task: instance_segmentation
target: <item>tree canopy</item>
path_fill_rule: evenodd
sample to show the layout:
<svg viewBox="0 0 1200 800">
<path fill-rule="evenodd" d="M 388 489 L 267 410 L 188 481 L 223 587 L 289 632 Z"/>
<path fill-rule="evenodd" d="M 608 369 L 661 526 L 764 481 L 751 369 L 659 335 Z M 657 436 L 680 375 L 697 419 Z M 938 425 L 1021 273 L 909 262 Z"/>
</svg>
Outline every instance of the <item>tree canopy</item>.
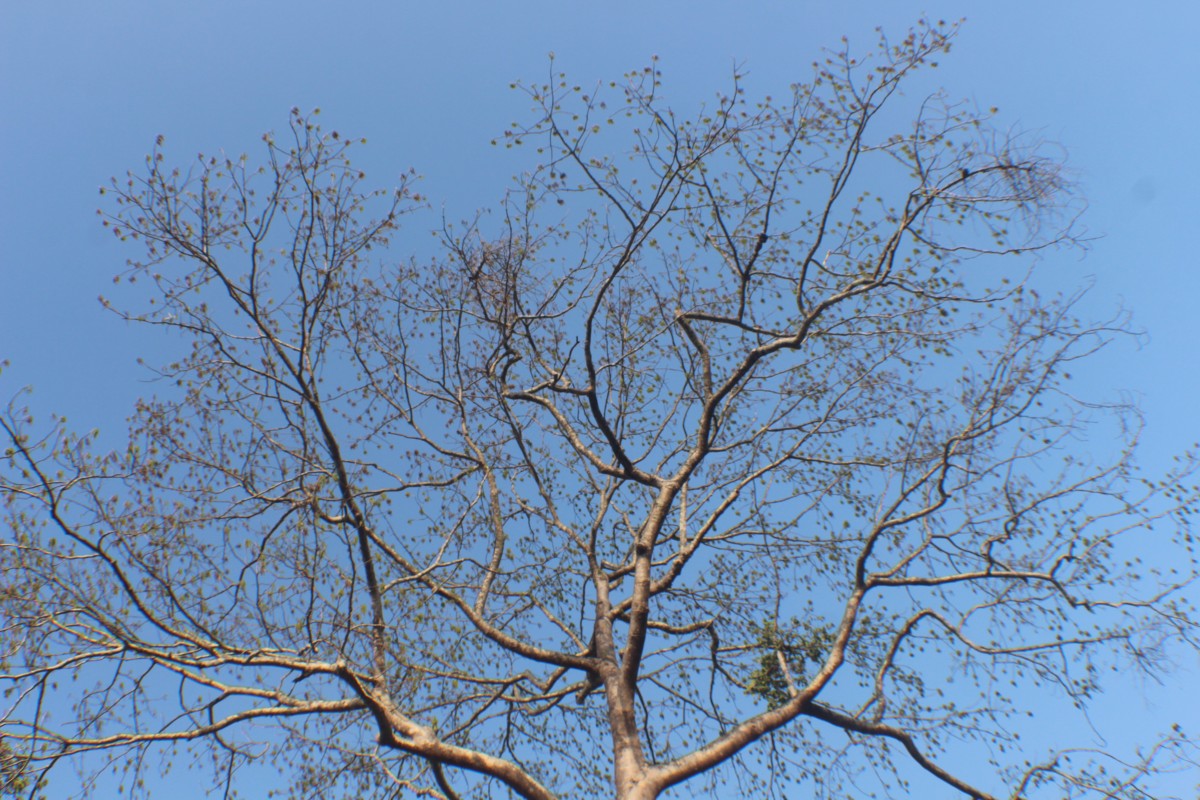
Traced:
<svg viewBox="0 0 1200 800">
<path fill-rule="evenodd" d="M 1030 268 L 1040 250 L 1080 245 L 1074 222 L 1081 207 L 1056 148 L 994 126 L 992 113 L 938 94 L 911 98 L 901 88 L 950 48 L 954 27 L 926 23 L 863 58 L 832 52 L 787 97 L 748 100 L 742 77 L 693 116 L 672 112 L 656 64 L 602 87 L 577 87 L 564 75 L 522 88 L 534 112 L 497 142 L 532 151 L 529 167 L 494 211 L 428 232 L 412 176 L 394 190 L 372 191 L 350 157 L 359 143 L 294 110 L 284 133 L 264 137 L 264 159 L 209 157 L 172 168 L 161 138 L 144 167 L 108 188 L 112 232 L 140 246 L 112 308 L 183 346 L 132 414 L 127 448 L 103 453 L 92 435 L 34 421 L 20 393 L 0 422 L 7 439 L 0 480 L 6 518 L 0 566 L 3 791 L 28 797 L 64 759 L 126 768 L 131 796 L 156 755 L 196 751 L 231 795 L 245 766 L 268 762 L 286 774 L 277 796 L 653 798 L 686 781 L 694 794 L 776 796 L 799 784 L 819 796 L 907 796 L 906 783 L 921 772 L 969 797 L 1143 797 L 1155 772 L 1196 761 L 1195 748 L 1177 728 L 1140 753 L 1100 753 L 1021 736 L 1043 701 L 1087 711 L 1109 670 L 1154 669 L 1197 636 L 1186 595 L 1196 573 L 1189 522 L 1198 493 L 1190 454 L 1169 475 L 1147 476 L 1136 468 L 1137 409 L 1075 395 L 1070 370 L 1124 332 L 1123 319 L 1091 324 L 1076 313 L 1078 294 L 1037 292 Z"/>
</svg>

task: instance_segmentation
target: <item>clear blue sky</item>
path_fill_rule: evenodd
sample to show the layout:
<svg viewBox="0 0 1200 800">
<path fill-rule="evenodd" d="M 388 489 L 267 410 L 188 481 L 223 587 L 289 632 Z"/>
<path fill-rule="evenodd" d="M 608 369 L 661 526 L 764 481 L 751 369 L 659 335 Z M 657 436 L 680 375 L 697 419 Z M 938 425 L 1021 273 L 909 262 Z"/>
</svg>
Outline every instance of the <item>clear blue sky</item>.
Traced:
<svg viewBox="0 0 1200 800">
<path fill-rule="evenodd" d="M 749 93 L 779 93 L 806 76 L 819 48 L 845 36 L 867 48 L 877 24 L 899 34 L 920 16 L 968 20 L 954 51 L 933 77 L 951 93 L 1000 108 L 1002 122 L 1062 143 L 1090 205 L 1084 224 L 1098 237 L 1086 259 L 1070 252 L 1047 258 L 1045 280 L 1067 293 L 1092 282 L 1089 310 L 1101 318 L 1124 306 L 1149 333 L 1143 348 L 1117 347 L 1093 366 L 1087 383 L 1101 393 L 1133 392 L 1147 414 L 1145 460 L 1154 465 L 1200 437 L 1197 305 L 1200 281 L 1194 237 L 1200 229 L 1200 150 L 1189 138 L 1200 126 L 1200 59 L 1196 59 L 1200 4 L 1005 0 L 1001 2 L 758 2 L 678 1 L 331 2 L 263 0 L 0 2 L 0 356 L 13 362 L 0 379 L 0 400 L 32 383 L 37 409 L 65 412 L 77 426 L 120 431 L 134 397 L 149 391 L 136 358 L 147 353 L 142 331 L 124 325 L 97 304 L 128 255 L 98 224 L 99 186 L 139 164 L 159 133 L 166 135 L 168 159 L 180 163 L 198 151 L 254 152 L 264 131 L 285 127 L 289 107 L 321 107 L 326 125 L 371 140 L 362 163 L 380 186 L 411 166 L 425 177 L 421 190 L 456 219 L 501 197 L 507 176 L 522 166 L 487 143 L 526 110 L 523 98 L 507 88 L 512 79 L 537 80 L 548 72 L 547 52 L 580 84 L 613 78 L 659 54 L 668 92 L 684 111 L 724 86 L 735 62 L 750 70 Z M 1189 702 L 1192 719 L 1200 719 L 1195 663 L 1189 676 L 1167 690 L 1146 689 L 1152 714 Z"/>
</svg>

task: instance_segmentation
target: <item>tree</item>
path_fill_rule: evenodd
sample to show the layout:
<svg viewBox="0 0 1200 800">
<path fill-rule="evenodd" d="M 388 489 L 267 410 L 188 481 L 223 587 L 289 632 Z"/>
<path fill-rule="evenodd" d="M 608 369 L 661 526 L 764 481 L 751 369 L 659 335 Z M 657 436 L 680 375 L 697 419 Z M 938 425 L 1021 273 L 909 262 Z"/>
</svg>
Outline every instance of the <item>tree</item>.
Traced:
<svg viewBox="0 0 1200 800">
<path fill-rule="evenodd" d="M 1086 710 L 1108 668 L 1154 670 L 1197 632 L 1185 601 L 1195 570 L 1187 521 L 1197 497 L 1192 458 L 1157 480 L 1135 470 L 1136 411 L 1075 398 L 1068 372 L 1123 329 L 1077 319 L 1074 297 L 1047 297 L 990 263 L 1076 243 L 1074 195 L 1051 148 L 994 130 L 988 114 L 933 94 L 906 114 L 901 87 L 951 45 L 953 27 L 928 23 L 864 60 L 834 53 L 785 99 L 750 103 L 739 82 L 691 120 L 671 113 L 654 66 L 591 94 L 559 77 L 526 90 L 536 114 L 502 140 L 538 155 L 496 214 L 437 229 L 436 252 L 395 255 L 401 220 L 423 207 L 409 179 L 395 192 L 368 192 L 348 155 L 357 144 L 294 111 L 284 138 L 266 137 L 266 161 L 204 157 L 187 170 L 166 167 L 161 138 L 142 171 L 113 184 L 112 232 L 146 247 L 130 266 L 130 319 L 174 334 L 187 348 L 158 372 L 160 393 L 137 403 L 126 448 L 108 454 L 61 423 L 39 429 L 18 395 L 4 418 L 7 536 L 1 551 L 5 762 L 26 787 L 63 759 L 99 752 L 128 768 L 133 795 L 150 754 L 198 748 L 228 791 L 245 764 L 266 762 L 289 772 L 293 796 L 582 797 L 655 798 L 677 784 L 738 786 L 745 796 L 776 795 L 792 780 L 834 798 L 872 790 L 902 796 L 915 768 L 970 797 L 1142 797 L 1144 778 L 1196 756 L 1181 730 L 1125 762 L 1019 741 L 1023 717 L 1046 695 Z"/>
</svg>

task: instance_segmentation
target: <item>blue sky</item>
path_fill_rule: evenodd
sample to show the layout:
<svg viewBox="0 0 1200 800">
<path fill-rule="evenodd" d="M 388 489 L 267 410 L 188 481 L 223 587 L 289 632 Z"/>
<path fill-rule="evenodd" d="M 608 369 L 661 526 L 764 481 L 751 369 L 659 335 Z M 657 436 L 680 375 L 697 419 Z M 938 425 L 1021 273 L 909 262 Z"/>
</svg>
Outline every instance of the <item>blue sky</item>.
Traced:
<svg viewBox="0 0 1200 800">
<path fill-rule="evenodd" d="M 1048 270 L 1065 292 L 1093 280 L 1092 305 L 1099 317 L 1123 305 L 1150 334 L 1146 348 L 1112 355 L 1102 372 L 1110 387 L 1136 391 L 1149 417 L 1148 444 L 1160 455 L 1200 437 L 1194 402 L 1192 304 L 1200 284 L 1191 238 L 1200 192 L 1200 154 L 1184 140 L 1200 114 L 1192 96 L 1200 80 L 1200 64 L 1192 56 L 1200 9 L 1185 3 L 1155 3 L 1140 8 L 1108 2 L 909 3 L 887 2 L 656 2 L 387 3 L 251 2 L 5 2 L 0 21 L 0 137 L 5 155 L 0 170 L 0 341 L 11 364 L 5 386 L 37 385 L 40 407 L 61 409 L 88 426 L 109 422 L 135 397 L 140 334 L 103 313 L 96 300 L 129 254 L 104 235 L 95 216 L 99 185 L 139 164 L 158 133 L 166 134 L 169 156 L 182 160 L 199 151 L 253 151 L 262 132 L 285 125 L 289 107 L 322 107 L 327 124 L 371 139 L 364 163 L 380 185 L 411 166 L 426 178 L 422 189 L 454 219 L 496 200 L 519 163 L 503 158 L 487 142 L 526 109 L 509 82 L 546 75 L 549 53 L 580 84 L 615 77 L 659 54 L 671 94 L 683 108 L 713 96 L 737 62 L 750 70 L 750 91 L 777 93 L 805 75 L 819 48 L 845 35 L 868 47 L 876 24 L 898 33 L 920 16 L 968 19 L 955 50 L 933 77 L 953 93 L 1002 110 L 1002 122 L 1062 143 L 1091 207 L 1084 222 L 1099 239 L 1086 259 L 1065 253 Z"/>
<path fill-rule="evenodd" d="M 548 72 L 548 52 L 580 84 L 615 78 L 659 55 L 668 92 L 684 112 L 726 86 L 734 64 L 745 65 L 750 93 L 778 93 L 805 77 L 821 45 L 835 45 L 843 33 L 867 49 L 879 24 L 898 35 L 920 16 L 968 20 L 953 53 L 930 78 L 956 96 L 1001 109 L 1001 123 L 1061 142 L 1090 206 L 1083 223 L 1096 238 L 1086 258 L 1070 251 L 1047 257 L 1042 283 L 1068 293 L 1092 284 L 1087 310 L 1102 319 L 1125 307 L 1148 333 L 1140 348 L 1122 344 L 1093 363 L 1085 384 L 1102 396 L 1131 392 L 1146 412 L 1145 461 L 1154 466 L 1200 437 L 1195 309 L 1200 283 L 1194 239 L 1200 202 L 1200 149 L 1188 141 L 1200 124 L 1200 60 L 1195 58 L 1200 4 L 1087 2 L 714 2 L 550 2 L 340 3 L 234 0 L 73 2 L 0 0 L 0 359 L 13 362 L 0 379 L 0 397 L 7 401 L 22 385 L 35 385 L 35 408 L 66 413 L 76 425 L 119 432 L 134 398 L 149 391 L 136 358 L 147 353 L 142 331 L 124 325 L 96 302 L 130 255 L 100 228 L 98 186 L 138 165 L 158 134 L 166 135 L 168 159 L 180 163 L 198 151 L 254 152 L 264 131 L 285 127 L 289 107 L 321 107 L 326 125 L 370 139 L 361 162 L 379 186 L 411 167 L 425 177 L 421 189 L 454 220 L 497 200 L 520 163 L 488 143 L 525 110 L 524 98 L 507 87 L 515 79 L 537 80 Z M 1160 710 L 1174 697 L 1198 695 L 1193 673 L 1166 691 L 1147 687 L 1147 702 Z"/>
</svg>

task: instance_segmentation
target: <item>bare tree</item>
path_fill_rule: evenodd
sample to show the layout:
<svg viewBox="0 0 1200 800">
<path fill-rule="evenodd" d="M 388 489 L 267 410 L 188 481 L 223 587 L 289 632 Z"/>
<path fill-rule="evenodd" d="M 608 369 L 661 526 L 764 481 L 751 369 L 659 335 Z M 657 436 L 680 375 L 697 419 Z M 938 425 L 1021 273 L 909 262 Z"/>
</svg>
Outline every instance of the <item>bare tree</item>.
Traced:
<svg viewBox="0 0 1200 800">
<path fill-rule="evenodd" d="M 1040 249 L 1074 244 L 1077 206 L 1053 149 L 994 130 L 988 114 L 936 95 L 914 104 L 899 92 L 916 70 L 949 48 L 953 28 L 925 24 L 864 60 L 833 54 L 786 98 L 749 103 L 739 83 L 693 118 L 678 118 L 665 103 L 655 67 L 590 93 L 560 77 L 526 89 L 536 114 L 503 141 L 537 149 L 537 162 L 494 215 L 439 228 L 436 253 L 413 250 L 396 265 L 400 219 L 423 204 L 407 183 L 393 193 L 364 192 L 346 139 L 296 112 L 257 170 L 247 159 L 202 159 L 188 171 L 166 167 L 159 143 L 143 171 L 114 184 L 113 231 L 146 247 L 127 275 L 148 299 L 125 317 L 173 332 L 188 348 L 160 371 L 159 394 L 137 404 L 127 449 L 107 454 L 63 426 L 37 427 L 17 397 L 4 418 L 6 534 L 1 551 L 4 780 L 27 796 L 63 758 L 125 766 L 132 795 L 153 754 L 199 751 L 230 794 L 242 767 L 258 761 L 289 771 L 293 797 L 658 797 L 674 785 L 759 797 L 804 783 L 820 796 L 907 795 L 906 781 L 922 770 L 969 797 L 1146 797 L 1148 776 L 1196 758 L 1182 731 L 1124 759 L 1018 741 L 1024 716 L 1055 697 L 1086 710 L 1109 668 L 1153 670 L 1197 633 L 1183 601 L 1195 569 L 1187 543 L 1194 461 L 1155 481 L 1134 470 L 1135 411 L 1077 399 L 1068 373 L 1122 329 L 1079 321 L 1068 298 L 1045 297 L 990 257 L 1007 256 L 1024 271 Z"/>
</svg>

